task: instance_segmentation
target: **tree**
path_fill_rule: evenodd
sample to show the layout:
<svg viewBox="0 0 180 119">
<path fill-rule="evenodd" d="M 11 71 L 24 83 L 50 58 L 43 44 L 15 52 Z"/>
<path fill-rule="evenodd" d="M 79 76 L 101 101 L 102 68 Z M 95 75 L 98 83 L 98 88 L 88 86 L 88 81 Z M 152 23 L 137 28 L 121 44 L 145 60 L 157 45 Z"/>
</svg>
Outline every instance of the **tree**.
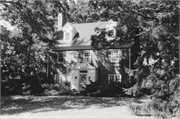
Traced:
<svg viewBox="0 0 180 119">
<path fill-rule="evenodd" d="M 10 22 L 14 26 L 16 26 L 16 30 L 12 32 L 7 31 L 3 27 L 2 40 L 4 46 L 2 50 L 2 65 L 1 63 L 2 71 L 2 79 L 16 79 L 17 77 L 27 83 L 26 86 L 27 88 L 30 84 L 35 93 L 37 87 L 41 87 L 41 85 L 35 86 L 35 84 L 40 84 L 40 79 L 37 77 L 43 77 L 39 74 L 46 73 L 49 77 L 51 69 L 47 71 L 47 63 L 51 68 L 55 59 L 51 58 L 51 54 L 52 56 L 56 55 L 49 51 L 56 45 L 56 40 L 54 40 L 53 35 L 55 29 L 54 27 L 55 23 L 55 19 L 59 12 L 65 11 L 65 5 L 59 1 L 38 1 L 34 0 L 32 1 L 28 0 L 22 1 L 19 0 L 11 2 L 2 2 L 1 4 L 3 9 L 2 18 Z M 44 79 L 41 80 L 44 81 Z"/>
<path fill-rule="evenodd" d="M 156 112 L 160 112 L 161 108 L 165 112 L 171 115 L 175 113 L 178 110 L 170 111 L 172 107 L 169 102 L 173 102 L 177 101 L 177 95 L 179 84 L 179 77 L 174 73 L 179 73 L 179 66 L 177 65 L 179 61 L 178 53 L 178 49 L 179 41 L 178 43 L 179 33 L 178 35 L 179 30 L 178 28 L 179 24 L 178 20 L 179 16 L 178 12 L 179 8 L 178 6 L 178 2 L 174 1 L 150 1 L 146 0 L 130 1 L 108 1 L 102 0 L 100 1 L 90 1 L 90 5 L 94 7 L 94 9 L 101 10 L 103 9 L 102 18 L 107 19 L 114 19 L 119 21 L 119 25 L 117 29 L 118 34 L 117 39 L 114 40 L 114 44 L 118 39 L 119 43 L 129 42 L 127 40 L 133 41 L 136 45 L 132 49 L 132 55 L 133 61 L 131 65 L 134 65 L 133 69 L 125 69 L 129 75 L 134 74 L 133 79 L 130 75 L 130 80 L 136 80 L 135 85 L 125 90 L 126 94 L 137 96 L 142 90 L 143 92 L 144 88 L 149 89 L 155 98 L 153 104 L 157 104 L 156 100 L 160 100 L 164 103 L 167 103 L 166 108 L 165 105 L 156 110 Z M 103 43 L 100 41 L 107 41 L 104 37 L 98 39 L 99 43 Z M 169 88 L 172 87 L 172 82 L 176 82 L 174 87 L 173 89 Z M 124 27 L 127 30 L 123 30 Z M 94 41 L 93 38 L 92 36 L 92 41 Z M 93 46 L 96 48 L 96 45 Z"/>
</svg>

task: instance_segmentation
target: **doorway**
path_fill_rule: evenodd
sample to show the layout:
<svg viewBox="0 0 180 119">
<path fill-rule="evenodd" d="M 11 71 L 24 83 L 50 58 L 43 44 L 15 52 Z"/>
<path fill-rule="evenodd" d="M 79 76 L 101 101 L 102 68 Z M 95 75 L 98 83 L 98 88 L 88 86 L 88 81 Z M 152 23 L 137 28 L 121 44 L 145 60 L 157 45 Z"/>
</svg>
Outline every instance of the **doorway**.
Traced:
<svg viewBox="0 0 180 119">
<path fill-rule="evenodd" d="M 87 70 L 83 71 L 80 71 L 79 76 L 79 90 L 81 91 L 85 89 L 87 82 Z"/>
</svg>

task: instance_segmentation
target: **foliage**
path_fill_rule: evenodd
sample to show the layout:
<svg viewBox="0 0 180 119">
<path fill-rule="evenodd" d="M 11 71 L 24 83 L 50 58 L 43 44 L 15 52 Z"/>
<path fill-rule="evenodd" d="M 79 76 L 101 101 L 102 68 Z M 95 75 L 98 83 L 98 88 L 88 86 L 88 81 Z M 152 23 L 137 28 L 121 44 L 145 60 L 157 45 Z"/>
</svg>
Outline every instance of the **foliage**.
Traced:
<svg viewBox="0 0 180 119">
<path fill-rule="evenodd" d="M 43 95 L 78 95 L 78 92 L 75 90 L 71 90 L 70 86 L 68 82 L 67 82 L 63 84 L 53 84 L 55 83 L 51 84 L 47 84 L 49 83 L 42 84 L 42 86 L 44 90 Z"/>
<path fill-rule="evenodd" d="M 7 2 L 2 2 L 1 5 L 3 10 L 2 15 L 2 19 L 4 19 L 11 23 L 15 28 L 14 30 L 10 31 L 3 27 L 2 27 L 1 31 L 2 42 L 3 46 L 1 50 L 2 50 L 2 62 L 1 66 L 2 70 L 2 82 L 10 82 L 10 80 L 23 80 L 20 82 L 24 82 L 27 88 L 29 84 L 33 86 L 33 80 L 39 80 L 35 82 L 39 82 L 44 81 L 48 82 L 52 82 L 52 74 L 55 70 L 54 69 L 55 65 L 54 64 L 56 59 L 54 57 L 55 53 L 51 52 L 50 49 L 54 47 L 56 43 L 56 40 L 54 40 L 53 35 L 55 22 L 55 18 L 59 12 L 62 12 L 64 8 L 63 4 L 57 1 L 37 1 L 35 0 L 31 1 L 27 0 L 23 1 L 17 0 L 19 1 Z M 42 74 L 46 75 L 42 79 Z M 18 85 L 22 88 L 21 84 Z"/>
<path fill-rule="evenodd" d="M 108 84 L 104 84 L 96 82 L 91 82 L 91 84 L 87 85 L 80 93 L 80 95 L 97 96 L 97 97 L 101 96 L 106 97 L 123 96 L 123 92 L 121 83 L 115 82 L 111 81 L 113 82 L 109 82 Z"/>
<path fill-rule="evenodd" d="M 179 27 L 178 29 L 179 23 L 178 2 L 174 1 L 155 1 L 157 0 L 150 1 L 146 0 L 130 1 L 106 1 L 103 0 L 99 1 L 90 1 L 90 5 L 94 7 L 94 9 L 101 10 L 106 14 L 106 19 L 114 19 L 119 22 L 120 25 L 116 28 L 118 34 L 114 41 L 110 42 L 116 44 L 118 41 L 120 45 L 121 44 L 131 41 L 135 44 L 132 48 L 131 53 L 132 64 L 131 65 L 132 69 L 124 69 L 129 76 L 129 80 L 136 80 L 136 82 L 133 86 L 124 88 L 126 94 L 137 96 L 141 93 L 145 93 L 145 89 L 150 91 L 150 94 L 154 94 L 151 96 L 163 101 L 167 101 L 168 105 L 172 102 L 171 97 L 177 95 L 177 93 L 172 93 L 177 91 L 179 86 L 179 77 L 177 77 L 176 73 L 179 73 L 179 68 L 178 64 L 179 60 L 178 53 L 178 49 Z M 92 42 L 99 41 L 100 46 L 107 39 L 104 37 L 96 37 L 96 41 L 92 36 Z M 97 43 L 92 43 L 95 49 L 99 46 Z M 163 108 L 169 109 L 173 108 L 171 106 L 165 106 L 164 104 Z M 126 28 L 125 32 L 121 29 L 124 27 Z M 164 109 L 162 112 L 163 113 L 167 112 Z M 111 13 L 114 17 L 110 17 Z M 155 100 L 152 101 L 155 102 Z"/>
</svg>

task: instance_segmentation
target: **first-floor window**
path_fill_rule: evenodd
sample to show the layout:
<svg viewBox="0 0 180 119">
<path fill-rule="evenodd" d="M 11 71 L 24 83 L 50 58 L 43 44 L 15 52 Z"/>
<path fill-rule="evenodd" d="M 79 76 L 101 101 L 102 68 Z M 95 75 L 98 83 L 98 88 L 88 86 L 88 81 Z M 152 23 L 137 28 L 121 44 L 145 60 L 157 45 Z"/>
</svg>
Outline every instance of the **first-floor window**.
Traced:
<svg viewBox="0 0 180 119">
<path fill-rule="evenodd" d="M 108 77 L 108 81 L 111 82 L 111 81 L 116 82 L 121 82 L 121 74 L 109 74 Z"/>
<path fill-rule="evenodd" d="M 64 76 L 59 74 L 55 74 L 55 83 L 60 84 L 62 84 L 64 79 L 66 78 Z"/>
</svg>

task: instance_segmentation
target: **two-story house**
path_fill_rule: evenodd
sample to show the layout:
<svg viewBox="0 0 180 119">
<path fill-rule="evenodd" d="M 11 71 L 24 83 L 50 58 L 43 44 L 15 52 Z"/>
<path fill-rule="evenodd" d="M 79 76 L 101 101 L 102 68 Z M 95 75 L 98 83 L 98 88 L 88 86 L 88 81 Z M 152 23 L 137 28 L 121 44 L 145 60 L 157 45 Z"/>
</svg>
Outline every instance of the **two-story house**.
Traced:
<svg viewBox="0 0 180 119">
<path fill-rule="evenodd" d="M 56 37 L 60 37 L 58 39 L 59 44 L 57 48 L 53 49 L 53 50 L 57 52 L 58 58 L 58 63 L 60 63 L 64 65 L 65 69 L 61 68 L 57 69 L 58 74 L 55 74 L 55 80 L 58 82 L 68 81 L 71 83 L 71 87 L 72 89 L 81 90 L 81 89 L 92 81 L 94 82 L 96 81 L 106 83 L 111 80 L 119 82 L 121 82 L 122 75 L 121 74 L 120 62 L 121 60 L 124 56 L 124 51 L 127 51 L 125 56 L 128 56 L 128 52 L 133 44 L 130 44 L 132 43 L 115 46 L 108 47 L 104 49 L 93 49 L 91 38 L 93 34 L 97 36 L 100 35 L 103 30 L 109 33 L 110 35 L 105 36 L 107 40 L 112 40 L 116 38 L 116 27 L 118 24 L 118 22 L 111 20 L 110 20 L 106 22 L 84 23 L 75 24 L 67 22 L 64 18 L 64 16 L 60 13 L 58 16 L 58 24 L 57 28 Z"/>
</svg>

